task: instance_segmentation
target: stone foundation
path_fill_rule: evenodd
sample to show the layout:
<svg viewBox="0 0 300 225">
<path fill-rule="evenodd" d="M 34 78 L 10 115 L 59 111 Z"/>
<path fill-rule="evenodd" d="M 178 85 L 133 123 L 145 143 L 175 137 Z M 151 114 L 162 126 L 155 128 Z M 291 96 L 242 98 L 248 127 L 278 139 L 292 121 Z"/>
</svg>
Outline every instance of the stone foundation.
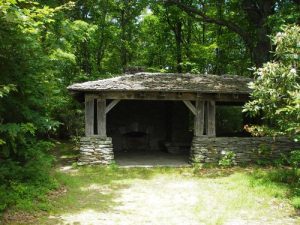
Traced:
<svg viewBox="0 0 300 225">
<path fill-rule="evenodd" d="M 191 150 L 191 154 L 190 158 L 191 162 L 210 163 L 215 163 L 219 161 L 222 157 L 226 151 L 231 151 L 235 152 L 236 156 L 235 160 L 237 164 L 238 163 L 257 162 L 258 159 L 277 159 L 283 154 L 288 154 L 291 150 L 296 148 L 300 149 L 300 143 L 296 143 L 289 139 L 285 137 L 279 137 L 275 138 L 269 137 L 205 137 L 201 137 L 194 137 L 192 143 Z"/>
<path fill-rule="evenodd" d="M 93 136 L 89 137 L 82 137 L 80 140 L 80 156 L 78 161 L 78 165 L 89 165 L 98 164 L 105 165 L 109 164 L 113 161 L 114 157 L 112 141 L 113 140 L 109 137 L 102 137 Z"/>
</svg>

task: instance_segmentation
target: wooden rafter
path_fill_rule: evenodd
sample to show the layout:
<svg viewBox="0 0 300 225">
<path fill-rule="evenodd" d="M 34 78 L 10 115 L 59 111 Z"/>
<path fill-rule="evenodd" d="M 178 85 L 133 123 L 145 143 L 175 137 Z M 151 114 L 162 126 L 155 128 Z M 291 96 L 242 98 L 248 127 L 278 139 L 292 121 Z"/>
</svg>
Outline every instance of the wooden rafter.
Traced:
<svg viewBox="0 0 300 225">
<path fill-rule="evenodd" d="M 110 103 L 108 106 L 106 106 L 105 112 L 106 114 L 116 105 L 120 102 L 120 99 L 116 99 L 111 102 Z"/>
<path fill-rule="evenodd" d="M 196 115 L 196 110 L 195 106 L 190 102 L 192 101 L 183 100 L 184 104 L 188 107 L 193 114 Z"/>
</svg>

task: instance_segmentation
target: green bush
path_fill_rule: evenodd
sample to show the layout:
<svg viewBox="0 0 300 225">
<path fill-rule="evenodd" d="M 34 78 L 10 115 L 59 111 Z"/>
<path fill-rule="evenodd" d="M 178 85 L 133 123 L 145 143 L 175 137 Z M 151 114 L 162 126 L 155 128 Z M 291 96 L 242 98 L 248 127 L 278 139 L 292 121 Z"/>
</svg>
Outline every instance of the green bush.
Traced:
<svg viewBox="0 0 300 225">
<path fill-rule="evenodd" d="M 299 169 L 300 165 L 300 150 L 294 150 L 293 152 L 292 150 L 289 160 L 290 165 L 296 170 L 297 169 Z"/>
<path fill-rule="evenodd" d="M 277 33 L 277 34 L 273 39 L 273 43 L 276 47 L 274 52 L 276 57 L 275 60 L 264 64 L 263 67 L 259 68 L 254 71 L 255 79 L 249 86 L 253 91 L 251 93 L 251 101 L 247 102 L 244 107 L 244 111 L 249 113 L 250 115 L 263 117 L 264 121 L 268 126 L 262 126 L 261 131 L 266 134 L 274 135 L 276 133 L 280 135 L 287 134 L 294 137 L 299 135 L 300 117 L 300 109 L 299 104 L 300 100 L 299 89 L 300 91 L 299 80 L 299 53 L 300 31 L 300 26 L 295 25 L 284 26 L 282 32 Z"/>
<path fill-rule="evenodd" d="M 223 167 L 231 167 L 235 165 L 236 165 L 236 160 L 235 162 L 236 156 L 236 154 L 232 151 L 222 151 L 223 156 L 222 157 L 219 161 L 219 165 Z"/>
<path fill-rule="evenodd" d="M 293 197 L 291 201 L 292 205 L 297 209 L 300 209 L 300 196 L 295 196 L 297 197 Z"/>
<path fill-rule="evenodd" d="M 258 157 L 258 159 L 256 161 L 257 164 L 260 165 L 264 166 L 272 164 L 272 162 L 270 158 L 272 150 L 270 147 L 264 144 L 261 144 L 258 148 L 254 150 L 254 155 L 255 153 Z"/>
<path fill-rule="evenodd" d="M 26 145 L 22 148 L 18 148 L 19 151 L 24 151 L 27 155 L 22 159 L 25 161 L 18 161 L 10 158 L 2 159 L 0 165 L 0 212 L 10 206 L 15 206 L 18 208 L 30 210 L 40 206 L 36 202 L 36 200 L 41 199 L 50 190 L 58 187 L 58 183 L 50 175 L 53 158 L 48 155 L 46 151 L 54 146 L 49 142 L 41 141 L 37 141 Z"/>
</svg>

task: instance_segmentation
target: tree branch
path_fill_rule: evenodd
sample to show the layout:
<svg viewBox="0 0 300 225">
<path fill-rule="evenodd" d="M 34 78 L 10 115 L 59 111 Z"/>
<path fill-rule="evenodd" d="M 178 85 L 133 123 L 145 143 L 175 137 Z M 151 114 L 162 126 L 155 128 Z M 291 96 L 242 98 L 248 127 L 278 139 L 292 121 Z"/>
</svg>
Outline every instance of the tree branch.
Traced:
<svg viewBox="0 0 300 225">
<path fill-rule="evenodd" d="M 251 41 L 249 36 L 241 27 L 234 23 L 234 22 L 223 19 L 219 19 L 211 17 L 206 14 L 200 10 L 193 7 L 187 5 L 183 3 L 179 0 L 165 0 L 165 3 L 173 5 L 175 5 L 191 16 L 204 22 L 209 23 L 217 24 L 218 25 L 227 27 L 227 28 L 235 33 L 237 33 L 244 41 L 248 47 L 250 47 L 252 42 Z"/>
</svg>

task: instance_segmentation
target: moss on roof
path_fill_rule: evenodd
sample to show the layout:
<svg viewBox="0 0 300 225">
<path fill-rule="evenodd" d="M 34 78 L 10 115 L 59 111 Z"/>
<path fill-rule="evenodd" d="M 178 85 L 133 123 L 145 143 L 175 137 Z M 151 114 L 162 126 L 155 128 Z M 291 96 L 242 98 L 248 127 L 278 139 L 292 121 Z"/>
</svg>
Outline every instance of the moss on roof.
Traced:
<svg viewBox="0 0 300 225">
<path fill-rule="evenodd" d="M 111 78 L 74 84 L 68 87 L 68 90 L 76 92 L 91 92 L 114 91 L 149 91 L 172 92 L 187 92 L 210 93 L 235 93 L 246 94 L 250 93 L 250 89 L 248 88 L 248 84 L 251 80 L 250 78 L 240 77 L 242 76 L 224 75 L 220 76 L 216 75 L 188 74 L 162 73 L 137 73 L 135 74 L 131 74 L 123 75 Z"/>
</svg>

